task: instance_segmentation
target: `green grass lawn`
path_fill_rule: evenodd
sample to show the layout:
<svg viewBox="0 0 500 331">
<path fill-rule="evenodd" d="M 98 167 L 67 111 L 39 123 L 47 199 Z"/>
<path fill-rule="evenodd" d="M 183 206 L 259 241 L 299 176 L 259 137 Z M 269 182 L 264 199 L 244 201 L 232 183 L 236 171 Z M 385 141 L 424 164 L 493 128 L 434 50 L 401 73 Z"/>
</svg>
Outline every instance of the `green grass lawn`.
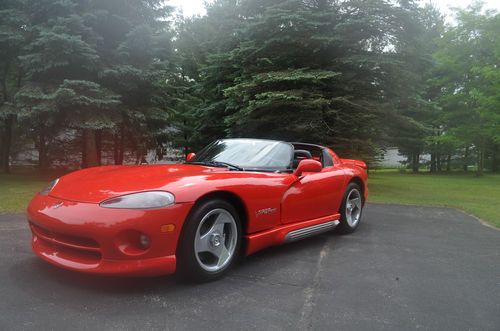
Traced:
<svg viewBox="0 0 500 331">
<path fill-rule="evenodd" d="M 24 212 L 31 198 L 50 181 L 43 179 L 29 175 L 12 175 L 0 174 L 0 213 L 11 213 Z"/>
<path fill-rule="evenodd" d="M 400 173 L 395 170 L 391 171 L 371 171 L 369 178 L 370 202 L 404 204 L 431 206 L 440 206 L 457 208 L 474 215 L 495 226 L 500 228 L 500 175 L 486 175 L 477 178 L 474 174 L 434 174 L 424 173 L 418 174 Z"/>
<path fill-rule="evenodd" d="M 452 207 L 461 209 L 482 219 L 495 226 L 500 228 L 500 175 L 486 175 L 482 177 L 477 177 L 472 174 L 451 174 L 433 175 L 426 173 L 416 174 L 400 173 L 395 170 L 379 170 L 370 172 L 369 184 L 370 194 L 369 201 L 379 203 L 389 203 Z M 49 183 L 49 178 L 36 177 L 32 175 L 10 175 L 0 174 L 0 213 L 10 213 L 23 212 L 33 195 Z"/>
</svg>

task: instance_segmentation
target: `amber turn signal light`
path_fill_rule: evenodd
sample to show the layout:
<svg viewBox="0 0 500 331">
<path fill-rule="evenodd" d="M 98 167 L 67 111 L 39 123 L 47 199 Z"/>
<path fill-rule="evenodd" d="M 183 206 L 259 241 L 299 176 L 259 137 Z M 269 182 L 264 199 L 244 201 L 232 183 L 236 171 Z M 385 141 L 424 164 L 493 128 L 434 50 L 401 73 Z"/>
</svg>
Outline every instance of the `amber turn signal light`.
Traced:
<svg viewBox="0 0 500 331">
<path fill-rule="evenodd" d="M 164 224 L 166 225 L 161 225 L 160 230 L 162 233 L 166 233 L 173 232 L 175 229 L 175 225 L 173 224 Z"/>
</svg>

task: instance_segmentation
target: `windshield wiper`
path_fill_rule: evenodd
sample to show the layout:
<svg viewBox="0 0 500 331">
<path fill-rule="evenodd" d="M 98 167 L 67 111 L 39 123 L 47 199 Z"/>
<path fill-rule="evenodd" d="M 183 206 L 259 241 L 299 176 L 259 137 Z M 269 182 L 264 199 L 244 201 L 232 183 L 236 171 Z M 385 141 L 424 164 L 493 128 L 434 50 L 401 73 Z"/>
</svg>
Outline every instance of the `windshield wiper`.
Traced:
<svg viewBox="0 0 500 331">
<path fill-rule="evenodd" d="M 244 170 L 243 168 L 233 164 L 225 162 L 215 161 L 195 161 L 191 162 L 187 162 L 185 163 L 192 164 L 197 164 L 210 166 L 219 167 L 226 167 L 230 168 L 234 170 L 242 171 Z"/>
</svg>

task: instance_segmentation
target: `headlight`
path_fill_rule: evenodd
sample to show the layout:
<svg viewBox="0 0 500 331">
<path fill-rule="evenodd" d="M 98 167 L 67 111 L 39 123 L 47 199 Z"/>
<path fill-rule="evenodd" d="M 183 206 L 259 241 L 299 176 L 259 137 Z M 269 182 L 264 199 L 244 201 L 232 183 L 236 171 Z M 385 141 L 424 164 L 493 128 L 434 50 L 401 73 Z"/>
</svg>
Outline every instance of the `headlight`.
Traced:
<svg viewBox="0 0 500 331">
<path fill-rule="evenodd" d="M 175 199 L 174 195 L 168 192 L 160 191 L 150 191 L 148 192 L 143 192 L 130 194 L 114 198 L 112 198 L 101 203 L 100 206 L 106 208 L 129 209 L 144 209 L 159 208 L 174 204 L 175 203 Z"/>
<path fill-rule="evenodd" d="M 47 196 L 50 192 L 57 184 L 59 180 L 60 179 L 55 179 L 55 180 L 51 182 L 48 186 L 41 190 L 39 193 L 41 195 Z"/>
</svg>

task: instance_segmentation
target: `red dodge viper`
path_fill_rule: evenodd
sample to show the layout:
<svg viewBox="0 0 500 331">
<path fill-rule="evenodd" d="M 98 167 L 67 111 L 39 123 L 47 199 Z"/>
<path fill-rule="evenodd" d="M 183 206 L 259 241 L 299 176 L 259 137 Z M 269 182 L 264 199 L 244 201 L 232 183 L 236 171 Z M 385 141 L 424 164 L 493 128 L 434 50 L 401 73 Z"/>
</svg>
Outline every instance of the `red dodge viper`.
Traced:
<svg viewBox="0 0 500 331">
<path fill-rule="evenodd" d="M 174 273 L 177 269 L 193 280 L 202 281 L 214 279 L 226 273 L 241 253 L 248 255 L 267 247 L 282 244 L 334 229 L 348 234 L 358 227 L 368 193 L 366 164 L 361 161 L 340 158 L 329 148 L 311 144 L 254 139 L 225 139 L 213 142 L 196 154 L 191 153 L 184 164 L 96 167 L 73 172 L 56 180 L 34 197 L 29 206 L 27 215 L 32 233 L 32 248 L 41 259 L 63 268 L 90 273 L 112 275 L 153 276 Z"/>
</svg>

